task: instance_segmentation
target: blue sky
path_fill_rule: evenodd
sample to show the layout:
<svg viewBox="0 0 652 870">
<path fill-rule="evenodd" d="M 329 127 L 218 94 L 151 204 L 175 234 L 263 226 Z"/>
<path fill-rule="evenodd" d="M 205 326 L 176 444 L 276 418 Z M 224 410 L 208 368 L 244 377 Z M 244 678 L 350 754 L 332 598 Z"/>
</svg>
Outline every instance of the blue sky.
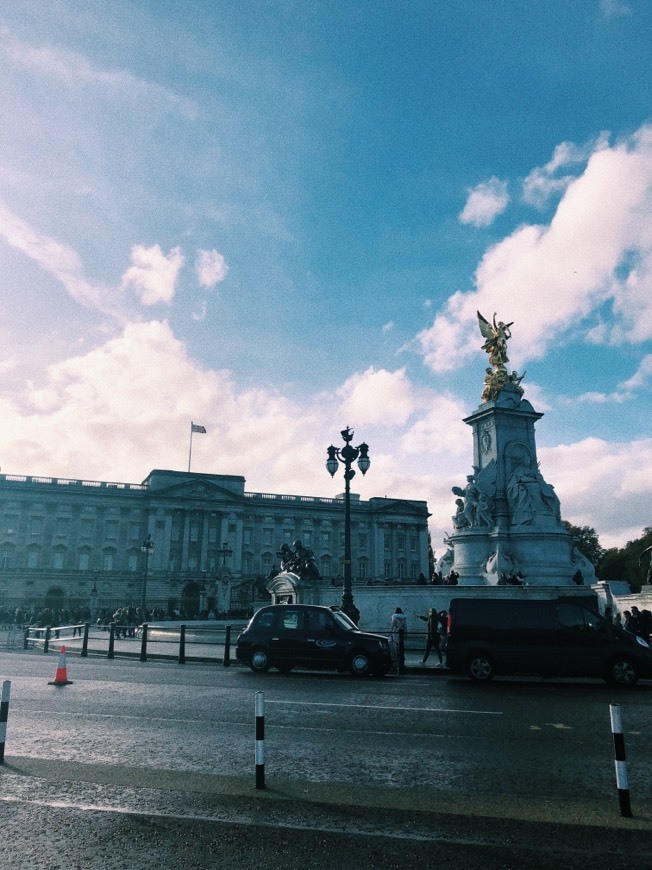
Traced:
<svg viewBox="0 0 652 870">
<path fill-rule="evenodd" d="M 652 520 L 652 438 L 650 430 L 652 359 L 652 82 L 649 58 L 652 6 L 647 0 L 503 0 L 295 2 L 133 0 L 113 3 L 17 0 L 0 8 L 0 313 L 0 458 L 5 473 L 139 482 L 151 468 L 187 467 L 190 420 L 208 428 L 193 441 L 193 471 L 245 475 L 248 490 L 334 496 L 344 484 L 324 471 L 325 449 L 348 424 L 370 445 L 371 471 L 353 485 L 363 498 L 382 495 L 428 500 L 435 549 L 452 526 L 453 487 L 471 471 L 471 431 L 462 421 L 480 402 L 485 363 L 475 312 L 514 322 L 510 359 L 536 409 L 546 414 L 536 427 L 541 471 L 556 488 L 566 520 L 594 526 L 607 547 L 637 537 Z"/>
</svg>

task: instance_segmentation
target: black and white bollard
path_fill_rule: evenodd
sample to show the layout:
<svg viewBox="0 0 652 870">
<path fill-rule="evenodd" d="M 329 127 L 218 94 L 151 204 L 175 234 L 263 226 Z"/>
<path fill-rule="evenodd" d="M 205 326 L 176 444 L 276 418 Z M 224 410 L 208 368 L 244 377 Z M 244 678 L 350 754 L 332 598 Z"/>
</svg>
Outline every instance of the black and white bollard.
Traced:
<svg viewBox="0 0 652 870">
<path fill-rule="evenodd" d="M 610 705 L 610 715 L 615 754 L 615 763 L 616 779 L 620 810 L 621 815 L 625 817 L 632 817 L 632 812 L 630 802 L 630 797 L 626 765 L 625 747 L 621 715 L 621 709 L 619 704 Z"/>
<path fill-rule="evenodd" d="M 5 746 L 9 704 L 11 683 L 9 680 L 4 680 L 2 687 L 2 692 L 0 706 L 0 764 L 4 763 Z"/>
<path fill-rule="evenodd" d="M 255 693 L 255 727 L 256 731 L 255 750 L 255 764 L 256 776 L 255 785 L 256 789 L 265 789 L 265 762 L 264 739 L 264 693 L 259 691 Z"/>
</svg>

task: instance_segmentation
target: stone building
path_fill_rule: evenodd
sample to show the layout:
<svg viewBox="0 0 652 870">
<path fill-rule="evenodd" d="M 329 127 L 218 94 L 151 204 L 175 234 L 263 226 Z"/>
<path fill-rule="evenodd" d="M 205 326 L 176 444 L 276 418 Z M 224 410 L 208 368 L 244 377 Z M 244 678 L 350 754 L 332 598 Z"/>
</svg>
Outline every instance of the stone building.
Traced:
<svg viewBox="0 0 652 870">
<path fill-rule="evenodd" d="M 264 583 L 278 567 L 280 545 L 300 540 L 313 551 L 325 587 L 341 585 L 344 530 L 344 499 L 245 492 L 245 477 L 154 469 L 141 484 L 117 483 L 0 474 L 0 607 L 14 607 L 99 610 L 141 605 L 145 590 L 147 607 L 193 616 L 201 612 L 248 614 L 255 601 L 270 600 Z M 427 502 L 379 498 L 363 501 L 351 495 L 352 574 L 355 585 L 369 585 L 382 581 L 415 583 L 421 574 L 428 575 Z"/>
</svg>

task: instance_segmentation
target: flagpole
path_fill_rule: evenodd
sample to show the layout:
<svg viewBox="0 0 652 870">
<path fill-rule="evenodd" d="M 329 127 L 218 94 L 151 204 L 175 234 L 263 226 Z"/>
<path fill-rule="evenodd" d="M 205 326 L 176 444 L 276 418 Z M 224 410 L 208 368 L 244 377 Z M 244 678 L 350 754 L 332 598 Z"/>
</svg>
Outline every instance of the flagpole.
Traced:
<svg viewBox="0 0 652 870">
<path fill-rule="evenodd" d="M 191 466 L 192 445 L 193 431 L 193 425 L 191 421 L 190 433 L 189 454 L 188 467 L 188 471 L 190 474 Z"/>
</svg>

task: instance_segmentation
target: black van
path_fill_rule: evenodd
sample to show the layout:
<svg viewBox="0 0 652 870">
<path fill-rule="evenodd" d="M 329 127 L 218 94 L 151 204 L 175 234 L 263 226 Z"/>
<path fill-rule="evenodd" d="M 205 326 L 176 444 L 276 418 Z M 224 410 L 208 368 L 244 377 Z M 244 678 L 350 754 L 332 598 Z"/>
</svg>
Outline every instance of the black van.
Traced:
<svg viewBox="0 0 652 870">
<path fill-rule="evenodd" d="M 624 686 L 634 685 L 640 677 L 652 678 L 652 649 L 644 640 L 612 624 L 584 602 L 570 598 L 543 600 L 468 598 L 456 598 L 451 601 L 448 620 L 447 665 L 453 672 L 466 674 L 474 681 L 490 681 L 494 675 L 516 675 L 520 674 L 575 677 L 600 677 L 613 684 Z"/>
</svg>

